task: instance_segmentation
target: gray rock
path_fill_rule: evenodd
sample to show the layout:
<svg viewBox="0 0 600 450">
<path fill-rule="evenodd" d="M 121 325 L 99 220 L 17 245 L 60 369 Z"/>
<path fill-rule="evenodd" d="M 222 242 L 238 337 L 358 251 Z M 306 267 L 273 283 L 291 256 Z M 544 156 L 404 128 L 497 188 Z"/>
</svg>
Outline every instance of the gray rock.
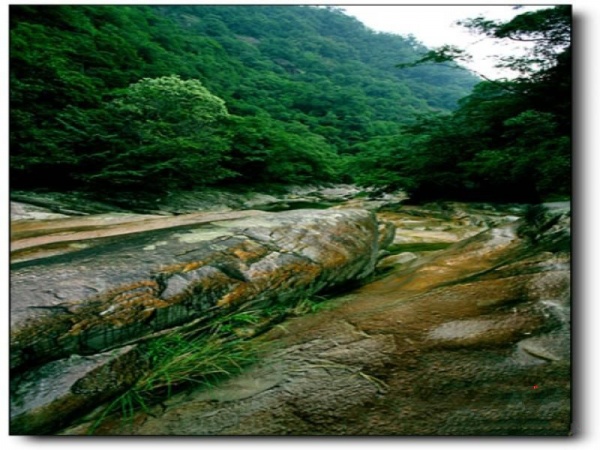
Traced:
<svg viewBox="0 0 600 450">
<path fill-rule="evenodd" d="M 391 245 L 394 241 L 395 236 L 396 228 L 391 222 L 381 222 L 378 229 L 379 235 L 379 241 L 378 239 L 380 249 L 385 249 Z"/>
<path fill-rule="evenodd" d="M 570 342 L 569 331 L 565 332 L 556 332 L 525 339 L 519 342 L 517 347 L 518 351 L 522 351 L 541 360 L 552 361 L 568 360 L 570 357 Z"/>
<path fill-rule="evenodd" d="M 353 185 L 339 185 L 334 187 L 322 189 L 318 192 L 321 197 L 325 200 L 334 201 L 338 201 L 349 200 L 357 195 L 362 191 Z"/>
<path fill-rule="evenodd" d="M 331 302 L 329 309 L 285 321 L 261 336 L 260 343 L 268 344 L 258 363 L 214 388 L 184 392 L 135 416 L 130 427 L 123 427 L 118 416 L 105 421 L 97 434 L 170 435 L 441 435 L 493 435 L 570 435 L 572 431 L 570 393 L 568 277 L 563 273 L 569 259 L 566 251 L 550 252 L 546 246 L 536 248 L 514 235 L 515 224 L 508 224 L 499 229 L 486 230 L 434 255 L 419 258 L 410 271 L 400 268 Z M 81 423 L 60 432 L 66 435 L 89 433 L 89 424 Z M 269 237 L 268 227 L 260 226 L 258 235 Z"/>
<path fill-rule="evenodd" d="M 250 198 L 243 203 L 243 207 L 249 209 L 278 203 L 281 200 L 271 195 L 254 193 L 256 194 L 250 194 Z"/>
<path fill-rule="evenodd" d="M 217 223 L 208 228 L 193 225 L 177 230 L 162 230 L 114 238 L 89 250 L 14 265 L 11 272 L 11 352 L 13 368 L 67 356 L 72 353 L 89 354 L 123 344 L 152 332 L 178 325 L 201 316 L 209 308 L 235 305 L 261 297 L 301 294 L 310 295 L 319 289 L 368 275 L 373 269 L 378 249 L 376 219 L 366 211 L 304 211 L 265 215 L 253 218 Z M 157 311 L 183 305 L 189 317 L 181 317 L 182 308 L 175 317 Z M 210 240 L 204 239 L 205 230 Z"/>
<path fill-rule="evenodd" d="M 47 208 L 26 203 L 11 201 L 10 204 L 10 209 L 11 221 L 24 220 L 45 220 L 70 217 L 64 214 L 56 213 Z"/>
<path fill-rule="evenodd" d="M 92 247 L 60 255 L 16 263 L 11 268 L 11 367 L 19 376 L 13 379 L 11 390 L 16 393 L 12 427 L 20 433 L 46 433 L 55 422 L 50 419 L 54 413 L 70 417 L 99 397 L 95 394 L 72 400 L 73 383 L 98 369 L 73 355 L 95 355 L 135 343 L 168 329 L 185 325 L 220 310 L 225 311 L 251 301 L 276 299 L 281 302 L 312 295 L 321 290 L 368 276 L 374 269 L 378 251 L 378 225 L 374 215 L 362 210 L 303 210 L 276 214 L 266 213 L 240 219 L 181 226 L 98 239 Z M 49 377 L 64 371 L 60 389 L 46 389 L 40 386 L 53 381 Z M 117 383 L 106 392 L 115 392 L 121 385 Z"/>
<path fill-rule="evenodd" d="M 144 358 L 132 345 L 112 352 L 85 357 L 74 355 L 66 359 L 54 361 L 41 367 L 18 376 L 11 384 L 11 434 L 30 434 L 33 430 L 37 434 L 49 433 L 58 427 L 69 424 L 78 414 L 86 412 L 132 385 L 145 368 Z"/>
<path fill-rule="evenodd" d="M 10 191 L 11 201 L 27 204 L 27 208 L 34 206 L 48 210 L 54 213 L 70 216 L 83 216 L 89 214 L 95 214 L 113 212 L 118 211 L 125 212 L 125 210 L 113 203 L 106 203 L 94 200 L 83 194 L 76 192 L 71 193 L 45 192 Z M 17 220 L 13 216 L 12 220 Z"/>
</svg>

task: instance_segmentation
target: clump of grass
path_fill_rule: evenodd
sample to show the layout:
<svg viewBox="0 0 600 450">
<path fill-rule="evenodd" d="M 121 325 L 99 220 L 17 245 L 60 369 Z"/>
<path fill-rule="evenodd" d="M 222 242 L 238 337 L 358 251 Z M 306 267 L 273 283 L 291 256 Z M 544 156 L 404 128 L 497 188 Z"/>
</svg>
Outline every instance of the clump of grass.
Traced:
<svg viewBox="0 0 600 450">
<path fill-rule="evenodd" d="M 149 343 L 148 350 L 151 365 L 154 369 L 139 380 L 134 389 L 143 395 L 155 395 L 170 397 L 178 387 L 193 384 L 201 384 L 206 387 L 210 387 L 222 380 L 240 372 L 244 366 L 256 361 L 256 354 L 248 344 L 240 340 L 225 340 L 213 335 L 198 337 L 189 341 L 182 335 L 174 334 L 167 337 Z"/>
<path fill-rule="evenodd" d="M 321 311 L 328 309 L 329 304 L 325 302 L 326 298 L 322 297 L 314 296 L 310 298 L 304 298 L 299 301 L 291 310 L 291 314 L 296 316 L 300 316 Z"/>
<path fill-rule="evenodd" d="M 91 435 L 103 422 L 108 415 L 119 412 L 124 424 L 132 419 L 137 411 L 142 410 L 149 412 L 150 406 L 165 400 L 185 388 L 196 387 L 205 389 L 214 387 L 224 380 L 242 372 L 245 367 L 258 361 L 259 347 L 241 339 L 226 339 L 217 334 L 202 334 L 193 338 L 179 333 L 172 333 L 149 342 L 143 347 L 150 369 L 129 389 L 111 402 L 103 411 L 89 431 Z"/>
<path fill-rule="evenodd" d="M 141 350 L 145 353 L 150 369 L 132 386 L 103 409 L 99 417 L 87 432 L 92 435 L 110 414 L 120 413 L 122 424 L 132 421 L 136 412 L 140 410 L 150 412 L 150 407 L 169 398 L 176 393 L 186 388 L 195 387 L 203 389 L 213 388 L 223 381 L 242 372 L 243 369 L 259 360 L 262 346 L 249 339 L 291 316 L 300 316 L 317 312 L 326 308 L 323 297 L 315 297 L 303 298 L 292 304 L 277 302 L 267 305 L 259 305 L 253 309 L 240 310 L 213 319 L 199 329 L 189 333 L 175 332 L 167 334 L 141 345 Z"/>
</svg>

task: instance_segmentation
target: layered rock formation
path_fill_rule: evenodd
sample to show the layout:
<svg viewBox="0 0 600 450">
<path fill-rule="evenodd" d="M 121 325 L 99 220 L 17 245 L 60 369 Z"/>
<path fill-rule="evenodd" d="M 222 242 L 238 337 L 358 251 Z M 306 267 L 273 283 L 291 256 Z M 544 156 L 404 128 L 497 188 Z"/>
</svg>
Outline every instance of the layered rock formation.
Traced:
<svg viewBox="0 0 600 450">
<path fill-rule="evenodd" d="M 18 433 L 177 435 L 559 435 L 570 434 L 570 214 L 566 204 L 532 208 L 445 204 L 407 207 L 378 213 L 380 224 L 371 213 L 359 210 L 298 211 L 275 214 L 249 211 L 169 217 L 141 216 L 95 216 L 13 225 L 15 262 L 12 267 L 12 335 L 11 432 Z M 261 361 L 216 387 L 181 392 L 124 420 L 118 413 L 99 420 L 100 411 L 78 421 L 85 412 L 119 394 L 147 371 L 144 342 L 167 331 L 195 328 L 206 318 L 254 301 L 285 302 L 371 274 L 379 256 L 379 270 L 372 282 L 327 302 L 327 310 L 286 321 L 252 340 L 262 349 Z"/>
<path fill-rule="evenodd" d="M 225 216 L 182 216 L 111 223 L 107 230 L 96 224 L 92 231 L 79 229 L 70 239 L 64 227 L 54 226 L 56 233 L 39 241 L 27 241 L 41 236 L 24 236 L 13 243 L 15 252 L 30 251 L 11 266 L 11 368 L 14 374 L 11 384 L 11 433 L 39 434 L 49 433 L 66 424 L 76 415 L 120 392 L 132 383 L 143 369 L 143 359 L 136 349 L 137 343 L 178 327 L 193 326 L 194 322 L 251 301 L 286 302 L 365 277 L 373 271 L 381 242 L 390 242 L 390 228 L 382 227 L 386 235 L 380 236 L 375 215 L 361 210 L 303 210 L 276 214 L 251 211 Z M 60 246 L 56 253 L 46 251 L 54 245 Z"/>
<path fill-rule="evenodd" d="M 442 250 L 415 253 L 409 267 L 399 266 L 394 272 L 334 300 L 330 310 L 288 321 L 263 336 L 260 343 L 273 345 L 259 364 L 215 388 L 183 393 L 148 411 L 141 411 L 125 424 L 117 414 L 95 429 L 95 434 L 175 435 L 533 435 L 568 435 L 571 427 L 570 392 L 570 284 L 569 213 L 562 209 L 539 214 L 526 226 L 509 216 L 503 221 L 494 213 L 487 218 L 497 225 Z M 457 217 L 452 214 L 415 234 L 415 243 L 421 243 L 428 231 L 434 239 L 442 239 L 436 226 L 452 229 Z M 84 434 L 90 430 L 90 422 L 64 430 L 62 434 Z M 397 221 L 410 219 L 401 210 Z M 408 233 L 400 234 L 401 242 L 407 243 Z"/>
</svg>

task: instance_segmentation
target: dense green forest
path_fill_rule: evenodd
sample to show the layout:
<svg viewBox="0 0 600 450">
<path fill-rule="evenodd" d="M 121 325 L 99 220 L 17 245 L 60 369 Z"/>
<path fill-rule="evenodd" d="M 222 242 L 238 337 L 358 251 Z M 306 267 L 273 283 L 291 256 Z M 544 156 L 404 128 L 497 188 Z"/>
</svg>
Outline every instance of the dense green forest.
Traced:
<svg viewBox="0 0 600 450">
<path fill-rule="evenodd" d="M 489 197 L 524 198 L 568 193 L 570 178 L 570 46 L 562 42 L 570 33 L 570 8 L 553 8 L 507 30 L 514 35 L 502 35 L 502 25 L 483 20 L 467 24 L 492 39 L 535 37 L 541 44 L 531 60 L 510 61 L 523 75 L 512 81 L 483 81 L 460 67 L 452 58 L 428 58 L 442 64 L 419 64 L 435 53 L 412 38 L 374 32 L 337 8 L 290 6 L 10 6 L 10 139 L 11 187 L 20 189 L 85 190 L 92 193 L 119 192 L 159 194 L 167 191 L 211 186 L 270 185 L 280 183 L 354 182 L 389 189 L 405 188 L 416 198 L 485 198 Z"/>
<path fill-rule="evenodd" d="M 399 61 L 410 61 L 426 50 L 412 39 L 373 32 L 339 10 L 309 7 L 225 6 L 12 6 L 10 11 L 11 37 L 11 172 L 14 187 L 29 187 L 145 190 L 191 188 L 218 183 L 300 183 L 343 179 L 343 155 L 355 152 L 355 145 L 375 136 L 396 134 L 401 125 L 413 121 L 418 113 L 451 110 L 478 80 L 466 72 L 444 67 L 401 71 L 394 67 Z"/>
<path fill-rule="evenodd" d="M 571 185 L 571 20 L 571 6 L 559 6 L 521 14 L 506 23 L 499 23 L 480 17 L 464 21 L 463 25 L 490 39 L 534 43 L 529 53 L 522 57 L 511 56 L 499 59 L 496 66 L 513 69 L 519 75 L 511 80 L 486 80 L 478 84 L 470 95 L 460 100 L 458 109 L 452 113 L 420 117 L 419 122 L 405 127 L 397 136 L 367 139 L 349 167 L 361 167 L 354 175 L 358 183 L 407 189 L 413 200 L 452 199 L 536 202 L 545 199 L 569 197 Z M 404 67 L 459 60 L 468 58 L 463 49 L 444 46 L 411 63 L 398 65 Z"/>
</svg>

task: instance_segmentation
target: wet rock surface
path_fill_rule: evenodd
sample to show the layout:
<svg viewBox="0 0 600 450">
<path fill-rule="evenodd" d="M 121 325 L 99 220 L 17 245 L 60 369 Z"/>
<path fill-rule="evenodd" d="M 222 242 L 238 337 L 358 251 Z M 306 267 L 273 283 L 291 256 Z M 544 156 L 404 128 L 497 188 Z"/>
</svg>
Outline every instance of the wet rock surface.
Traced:
<svg viewBox="0 0 600 450">
<path fill-rule="evenodd" d="M 258 211 L 239 211 L 226 213 L 194 213 L 185 215 L 171 216 L 146 215 L 127 213 L 110 213 L 77 217 L 69 217 L 62 220 L 38 220 L 34 221 L 18 220 L 11 222 L 11 263 L 16 263 L 48 257 L 92 248 L 107 241 L 101 239 L 115 236 L 134 235 L 144 232 L 188 226 L 255 216 L 262 213 Z"/>
<path fill-rule="evenodd" d="M 28 268 L 71 264 L 70 282 L 59 283 L 65 298 L 48 295 L 48 308 L 27 308 L 34 320 L 62 317 L 45 336 L 22 334 L 28 349 L 15 353 L 16 381 L 12 388 L 18 400 L 11 399 L 15 424 L 38 420 L 39 433 L 120 435 L 559 435 L 570 434 L 570 280 L 569 213 L 564 204 L 552 206 L 526 227 L 522 225 L 523 207 L 494 208 L 480 205 L 444 204 L 396 208 L 378 212 L 378 224 L 371 213 L 337 208 L 326 211 L 299 211 L 255 216 L 132 234 L 124 240 L 109 236 L 99 239 L 110 249 L 105 260 L 101 245 L 88 252 L 107 264 L 119 251 L 128 265 L 154 281 L 111 294 L 109 303 L 98 302 L 98 291 L 90 291 L 92 315 L 71 301 L 71 293 L 105 289 L 106 280 L 94 284 L 84 272 L 85 286 L 72 285 L 77 271 L 86 268 L 86 250 L 16 263 L 14 273 L 27 273 Z M 93 367 L 77 358 L 116 358 L 115 353 L 127 349 L 136 330 L 125 323 L 142 323 L 156 332 L 156 323 L 176 323 L 194 311 L 223 307 L 245 298 L 249 282 L 253 282 L 252 296 L 286 294 L 300 286 L 319 288 L 345 279 L 365 277 L 381 259 L 374 281 L 329 301 L 328 309 L 285 321 L 254 340 L 265 350 L 260 362 L 213 388 L 200 388 L 180 393 L 125 420 L 117 414 L 106 417 L 98 427 L 97 417 L 45 422 L 41 418 L 60 404 L 79 404 L 68 411 L 85 411 L 84 403 L 72 401 L 73 389 L 67 387 L 55 401 L 35 387 L 35 371 L 60 372 L 86 386 L 95 385 L 94 379 L 68 370 L 70 363 Z M 70 352 L 36 367 L 29 358 L 48 334 Z M 178 256 L 156 271 L 138 257 L 145 247 L 167 261 L 167 254 Z M 106 317 L 111 323 L 111 333 L 86 331 L 99 326 L 95 319 L 75 327 L 71 317 Z M 201 249 L 186 253 L 188 246 L 216 245 L 217 260 Z M 323 228 L 336 228 L 335 238 L 324 242 L 319 238 Z M 131 379 L 123 375 L 108 392 L 126 388 Z M 118 280 L 125 266 L 116 264 L 109 280 Z M 277 233 L 267 224 L 270 216 L 281 227 Z M 112 336 L 114 352 L 99 351 L 107 348 L 107 336 Z M 358 243 L 355 236 L 368 236 L 367 243 Z M 318 216 L 313 229 L 307 216 Z M 21 397 L 25 391 L 38 393 L 35 397 Z M 73 330 L 82 338 L 68 340 Z M 387 253 L 380 251 L 382 245 L 389 245 Z"/>
<path fill-rule="evenodd" d="M 570 302 L 568 229 L 555 230 L 552 238 L 534 243 L 517 235 L 519 224 L 510 219 L 444 249 L 420 253 L 409 269 L 403 266 L 381 278 L 335 300 L 328 311 L 287 321 L 260 339 L 273 347 L 259 364 L 213 389 L 192 391 L 177 395 L 150 411 L 139 413 L 128 425 L 116 416 L 96 430 L 97 434 L 176 435 L 563 435 L 570 434 Z M 63 430 L 63 434 L 84 434 L 90 425 L 85 423 Z M 560 220 L 568 222 L 568 212 Z"/>
<path fill-rule="evenodd" d="M 176 215 L 202 212 L 207 213 L 229 212 L 243 210 L 284 211 L 294 209 L 324 209 L 337 205 L 349 208 L 374 210 L 382 206 L 393 204 L 397 205 L 407 197 L 403 192 L 389 193 L 377 193 L 372 189 L 365 189 L 346 184 L 331 184 L 307 186 L 280 186 L 267 193 L 252 191 L 245 189 L 204 189 L 200 191 L 178 191 L 170 192 L 160 197 L 125 197 L 114 194 L 108 194 L 100 200 L 80 192 L 64 193 L 11 191 L 11 220 L 46 218 L 43 214 L 57 214 L 71 216 L 78 216 L 116 212 L 161 215 Z M 356 197 L 357 202 L 345 204 Z"/>
<path fill-rule="evenodd" d="M 37 206 L 32 204 L 14 201 L 10 203 L 10 210 L 11 220 L 41 220 L 63 218 L 69 217 L 68 215 L 54 212 L 50 209 L 41 206 Z"/>
<path fill-rule="evenodd" d="M 135 343 L 152 336 L 251 301 L 286 301 L 310 295 L 352 280 L 362 279 L 373 271 L 378 251 L 378 224 L 373 214 L 361 210 L 329 211 L 304 210 L 277 214 L 252 211 L 212 216 L 178 216 L 173 218 L 116 221 L 112 227 L 99 227 L 90 237 L 76 227 L 70 228 L 81 248 L 53 255 L 35 253 L 36 245 L 29 244 L 34 256 L 11 265 L 11 368 L 13 372 L 14 432 L 47 432 L 60 415 L 68 416 L 81 407 L 81 401 L 71 401 L 64 388 L 54 391 L 59 398 L 49 399 L 47 391 L 19 388 L 20 383 L 30 383 L 35 370 L 42 385 L 48 374 L 60 371 L 38 369 L 58 364 L 68 379 L 73 380 L 72 371 L 75 365 L 71 355 L 95 355 Z M 42 246 L 61 241 L 70 234 L 50 234 L 36 244 Z M 63 227 L 55 223 L 46 225 L 52 230 L 68 228 L 72 221 Z M 38 410 L 47 419 L 29 420 Z M 111 391 L 117 391 L 123 386 L 117 382 Z M 79 377 L 88 377 L 81 370 L 75 370 Z M 51 405 L 58 405 L 62 408 L 52 412 Z M 30 421 L 31 429 L 22 425 Z"/>
</svg>

